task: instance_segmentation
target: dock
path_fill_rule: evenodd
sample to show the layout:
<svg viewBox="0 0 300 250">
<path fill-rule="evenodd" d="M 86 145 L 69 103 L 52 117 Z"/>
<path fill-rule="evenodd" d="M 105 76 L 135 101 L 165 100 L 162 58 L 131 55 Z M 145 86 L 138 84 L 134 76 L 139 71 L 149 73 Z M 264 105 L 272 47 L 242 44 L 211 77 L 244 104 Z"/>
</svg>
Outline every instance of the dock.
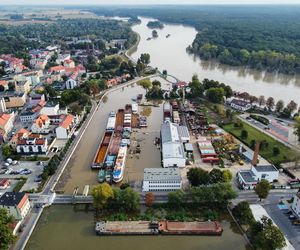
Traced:
<svg viewBox="0 0 300 250">
<path fill-rule="evenodd" d="M 101 221 L 96 223 L 95 231 L 97 235 L 160 235 L 203 235 L 218 236 L 222 235 L 223 230 L 220 223 L 216 221 L 210 221 L 198 222 L 199 221 L 190 222 L 161 221 L 157 222 L 149 221 Z"/>
</svg>

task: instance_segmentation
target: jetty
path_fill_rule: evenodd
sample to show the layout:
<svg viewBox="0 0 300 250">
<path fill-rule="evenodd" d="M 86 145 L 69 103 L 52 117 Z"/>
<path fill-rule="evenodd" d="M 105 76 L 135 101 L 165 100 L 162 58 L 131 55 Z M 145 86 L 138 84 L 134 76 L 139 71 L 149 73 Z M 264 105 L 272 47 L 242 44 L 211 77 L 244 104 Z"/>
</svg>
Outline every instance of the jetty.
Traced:
<svg viewBox="0 0 300 250">
<path fill-rule="evenodd" d="M 201 222 L 197 221 L 192 222 L 158 221 L 160 222 L 154 221 L 100 221 L 96 223 L 95 230 L 97 235 L 160 235 L 203 235 L 218 236 L 222 235 L 223 230 L 220 223 L 216 221 L 205 221 Z"/>
</svg>

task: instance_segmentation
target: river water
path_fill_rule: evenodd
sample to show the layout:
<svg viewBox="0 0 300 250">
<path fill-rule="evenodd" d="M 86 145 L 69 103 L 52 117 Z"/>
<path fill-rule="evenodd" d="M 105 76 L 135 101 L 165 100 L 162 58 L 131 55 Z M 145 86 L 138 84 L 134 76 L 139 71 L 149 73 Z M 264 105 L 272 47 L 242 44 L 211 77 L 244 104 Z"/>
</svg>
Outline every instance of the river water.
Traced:
<svg viewBox="0 0 300 250">
<path fill-rule="evenodd" d="M 239 250 L 246 249 L 244 238 L 238 231 L 235 225 L 227 219 L 222 221 L 222 226 L 224 230 L 222 236 L 145 236 L 106 236 L 104 237 L 96 236 L 94 231 L 93 216 L 93 212 L 75 212 L 72 206 L 54 206 L 44 210 L 43 214 L 36 227 L 27 245 L 26 250 L 61 250 L 65 249 L 80 250 L 86 249 L 125 250 L 137 249 L 142 250 L 218 250 L 222 249 L 226 250 L 230 249 Z"/>
<path fill-rule="evenodd" d="M 156 67 L 160 70 L 166 69 L 168 73 L 175 76 L 180 79 L 188 82 L 195 73 L 202 79 L 206 78 L 210 79 L 217 80 L 231 86 L 234 90 L 244 92 L 244 91 L 257 96 L 264 95 L 266 98 L 272 96 L 276 101 L 282 99 L 286 103 L 293 100 L 300 104 L 300 76 L 295 77 L 287 75 L 267 73 L 249 69 L 244 67 L 232 67 L 220 64 L 216 62 L 208 61 L 203 61 L 194 55 L 190 55 L 186 52 L 186 48 L 191 45 L 197 33 L 197 31 L 192 27 L 170 24 L 166 24 L 162 30 L 158 30 L 158 38 L 147 41 L 147 38 L 152 36 L 152 30 L 146 26 L 148 21 L 154 19 L 145 18 L 141 18 L 141 24 L 133 26 L 133 30 L 139 34 L 141 39 L 136 51 L 131 55 L 136 61 L 141 53 L 149 53 L 151 57 L 151 66 Z M 169 38 L 166 38 L 167 33 L 171 35 Z"/>
</svg>

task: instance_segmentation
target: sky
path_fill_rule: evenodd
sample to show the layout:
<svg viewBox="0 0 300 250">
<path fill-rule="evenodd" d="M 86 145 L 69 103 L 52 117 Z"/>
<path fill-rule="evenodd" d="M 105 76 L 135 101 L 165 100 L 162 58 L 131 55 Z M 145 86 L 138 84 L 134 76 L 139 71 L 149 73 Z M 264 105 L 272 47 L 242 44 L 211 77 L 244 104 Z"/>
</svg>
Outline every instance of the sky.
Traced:
<svg viewBox="0 0 300 250">
<path fill-rule="evenodd" d="M 63 5 L 61 4 L 74 5 L 103 4 L 300 4 L 300 0 L 58 0 L 60 1 L 52 0 L 8 0 L 10 1 L 4 0 L 0 0 L 0 5 Z"/>
</svg>

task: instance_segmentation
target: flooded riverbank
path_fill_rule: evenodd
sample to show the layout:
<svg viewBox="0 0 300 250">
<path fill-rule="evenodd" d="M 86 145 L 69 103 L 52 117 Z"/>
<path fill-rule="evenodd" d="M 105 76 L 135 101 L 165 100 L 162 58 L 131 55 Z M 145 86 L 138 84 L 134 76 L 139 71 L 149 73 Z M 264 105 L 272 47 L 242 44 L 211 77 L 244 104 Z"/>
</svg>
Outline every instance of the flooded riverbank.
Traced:
<svg viewBox="0 0 300 250">
<path fill-rule="evenodd" d="M 111 236 L 106 237 L 96 236 L 94 229 L 93 216 L 93 212 L 75 212 L 72 206 L 53 206 L 50 208 L 45 209 L 27 245 L 26 250 L 51 250 L 70 249 L 75 250 L 90 249 L 123 250 L 129 250 L 136 247 L 141 250 L 151 250 L 155 249 L 174 250 L 204 250 L 208 249 L 213 250 L 227 249 L 242 250 L 246 249 L 246 243 L 236 227 L 236 225 L 227 218 L 222 220 L 221 224 L 224 230 L 222 236 L 132 236 Z"/>
<path fill-rule="evenodd" d="M 151 66 L 156 67 L 161 71 L 167 69 L 168 73 L 175 76 L 184 81 L 190 81 L 193 74 L 197 73 L 200 79 L 208 78 L 219 81 L 231 86 L 234 90 L 249 93 L 257 96 L 264 95 L 268 97 L 272 96 L 277 102 L 280 98 L 287 104 L 288 101 L 293 100 L 300 104 L 300 76 L 295 77 L 290 75 L 277 74 L 273 73 L 262 72 L 244 67 L 233 67 L 221 64 L 211 61 L 202 61 L 198 57 L 187 53 L 186 48 L 191 45 L 197 33 L 193 27 L 173 24 L 165 24 L 163 29 L 158 30 L 158 37 L 147 41 L 147 38 L 152 37 L 152 30 L 147 27 L 148 21 L 154 19 L 144 18 L 140 18 L 142 22 L 140 24 L 134 25 L 132 29 L 140 35 L 140 41 L 135 52 L 130 54 L 136 61 L 142 53 L 149 53 L 151 57 Z M 166 36 L 170 34 L 168 38 Z"/>
</svg>

